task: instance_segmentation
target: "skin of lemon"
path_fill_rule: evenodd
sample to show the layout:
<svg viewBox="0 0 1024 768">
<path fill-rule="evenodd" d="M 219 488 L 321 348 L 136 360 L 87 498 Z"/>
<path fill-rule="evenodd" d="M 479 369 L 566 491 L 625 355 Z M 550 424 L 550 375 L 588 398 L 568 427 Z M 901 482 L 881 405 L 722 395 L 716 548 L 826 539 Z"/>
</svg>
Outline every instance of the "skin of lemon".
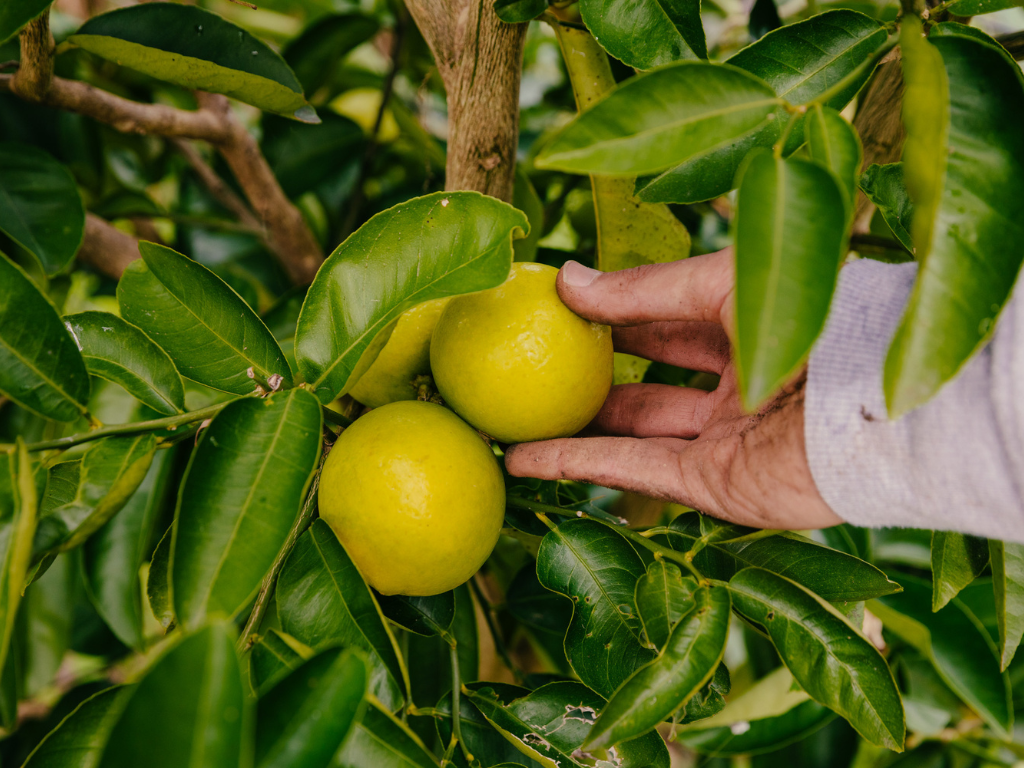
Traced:
<svg viewBox="0 0 1024 768">
<path fill-rule="evenodd" d="M 401 401 L 370 411 L 342 433 L 325 462 L 318 493 L 319 515 L 330 525 L 369 584 L 383 594 L 432 595 L 447 591 L 467 581 L 487 559 L 497 541 L 504 517 L 505 494 L 503 477 L 494 454 L 477 433 L 450 410 L 431 402 Z"/>
<path fill-rule="evenodd" d="M 447 404 L 472 425 L 502 442 L 524 442 L 573 435 L 594 418 L 607 396 L 613 377 L 613 346 L 610 328 L 580 318 L 565 306 L 555 290 L 557 270 L 544 264 L 516 263 L 507 281 L 494 289 L 453 298 L 442 313 L 432 336 L 430 356 L 435 385 Z"/>
<path fill-rule="evenodd" d="M 429 350 L 432 333 L 442 311 L 450 300 L 446 298 L 429 301 L 412 308 L 401 315 L 389 340 L 376 359 L 350 392 L 352 398 L 375 409 L 391 402 L 416 399 L 418 393 L 411 383 L 416 376 L 430 374 Z"/>
</svg>

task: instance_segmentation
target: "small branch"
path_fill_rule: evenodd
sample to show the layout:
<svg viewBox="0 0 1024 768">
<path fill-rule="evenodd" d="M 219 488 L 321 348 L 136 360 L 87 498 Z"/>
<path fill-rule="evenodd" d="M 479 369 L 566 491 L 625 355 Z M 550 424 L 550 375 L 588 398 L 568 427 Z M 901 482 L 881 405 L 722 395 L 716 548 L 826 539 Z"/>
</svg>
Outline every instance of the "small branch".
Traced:
<svg viewBox="0 0 1024 768">
<path fill-rule="evenodd" d="M 119 279 L 129 264 L 140 257 L 137 240 L 114 227 L 103 219 L 89 212 L 86 217 L 85 233 L 82 245 L 77 254 L 78 260 L 91 266 L 99 272 L 116 280 Z"/>
<path fill-rule="evenodd" d="M 353 420 L 324 406 L 323 410 L 325 420 L 333 424 L 346 428 L 352 425 Z"/>
<path fill-rule="evenodd" d="M 213 169 L 202 157 L 192 142 L 179 138 L 172 138 L 168 140 L 181 152 L 203 185 L 223 207 L 237 217 L 240 223 L 253 230 L 262 230 L 262 224 L 245 203 Z"/>
<path fill-rule="evenodd" d="M 53 79 L 55 42 L 49 28 L 49 13 L 44 13 L 22 30 L 20 37 L 21 62 L 17 71 L 12 77 L 12 90 L 24 99 L 37 100 L 47 93 Z"/>
</svg>

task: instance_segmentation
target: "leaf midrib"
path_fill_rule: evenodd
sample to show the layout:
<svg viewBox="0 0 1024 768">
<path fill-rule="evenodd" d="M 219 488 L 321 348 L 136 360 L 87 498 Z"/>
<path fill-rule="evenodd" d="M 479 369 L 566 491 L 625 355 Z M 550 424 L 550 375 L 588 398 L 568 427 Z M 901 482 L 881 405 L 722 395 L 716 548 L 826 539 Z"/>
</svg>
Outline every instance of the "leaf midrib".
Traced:
<svg viewBox="0 0 1024 768">
<path fill-rule="evenodd" d="M 0 337 L 0 343 L 25 365 L 46 383 L 60 394 L 63 398 L 76 407 L 79 412 L 83 414 L 86 412 L 86 408 L 80 404 L 66 392 L 66 391 L 29 361 L 7 342 L 1 334 Z"/>
</svg>

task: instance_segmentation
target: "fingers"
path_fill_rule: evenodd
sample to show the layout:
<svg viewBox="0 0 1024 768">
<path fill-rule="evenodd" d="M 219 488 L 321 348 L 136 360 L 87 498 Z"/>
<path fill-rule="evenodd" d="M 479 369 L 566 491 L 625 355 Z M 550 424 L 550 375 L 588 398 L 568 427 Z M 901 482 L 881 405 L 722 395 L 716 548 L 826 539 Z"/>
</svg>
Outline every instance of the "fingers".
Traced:
<svg viewBox="0 0 1024 768">
<path fill-rule="evenodd" d="M 689 369 L 721 375 L 730 361 L 731 351 L 728 338 L 722 326 L 718 323 L 694 321 L 682 321 L 674 322 L 662 321 L 636 326 L 617 327 L 613 329 L 613 337 L 616 351 L 632 354 L 651 360 Z"/>
<path fill-rule="evenodd" d="M 505 454 L 506 467 L 512 476 L 531 477 L 548 480 L 568 479 L 636 492 L 653 498 L 688 503 L 681 487 L 677 452 L 665 441 L 651 441 L 620 437 L 598 437 L 594 438 L 569 438 L 514 445 Z"/>
<path fill-rule="evenodd" d="M 714 394 L 700 390 L 661 384 L 627 384 L 613 386 L 601 410 L 588 427 L 588 431 L 600 434 L 636 437 L 669 437 L 689 439 L 698 436 L 711 415 Z"/>
<path fill-rule="evenodd" d="M 562 299 L 576 314 L 593 321 L 616 326 L 637 325 L 650 322 L 687 320 L 722 323 L 726 306 L 734 286 L 732 250 L 726 250 L 669 263 L 643 266 L 615 272 L 603 273 L 589 269 L 573 261 L 567 262 L 560 272 L 556 286 Z"/>
</svg>

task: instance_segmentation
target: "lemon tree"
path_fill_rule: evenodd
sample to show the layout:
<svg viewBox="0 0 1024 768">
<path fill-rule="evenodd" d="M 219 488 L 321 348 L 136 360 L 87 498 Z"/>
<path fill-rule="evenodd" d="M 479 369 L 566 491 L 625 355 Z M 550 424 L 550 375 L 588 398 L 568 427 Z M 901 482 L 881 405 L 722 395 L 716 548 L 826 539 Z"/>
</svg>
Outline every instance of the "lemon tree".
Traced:
<svg viewBox="0 0 1024 768">
<path fill-rule="evenodd" d="M 921 530 L 756 531 L 614 489 L 508 477 L 501 458 L 509 443 L 574 435 L 595 417 L 614 383 L 714 387 L 706 374 L 614 354 L 611 329 L 578 318 L 557 297 L 556 270 L 569 258 L 609 271 L 735 247 L 737 363 L 743 400 L 753 410 L 804 362 L 826 319 L 840 264 L 854 258 L 921 262 L 913 295 L 885 362 L 885 398 L 893 416 L 925 403 L 988 340 L 1020 270 L 1024 195 L 1024 14 L 1018 0 L 832 4 L 501 0 L 478 3 L 377 2 L 123 3 L 0 1 L 0 765 L 33 768 L 536 768 L 1012 766 L 1024 756 L 1015 710 L 1024 674 L 1024 549 L 1015 543 Z"/>
</svg>

